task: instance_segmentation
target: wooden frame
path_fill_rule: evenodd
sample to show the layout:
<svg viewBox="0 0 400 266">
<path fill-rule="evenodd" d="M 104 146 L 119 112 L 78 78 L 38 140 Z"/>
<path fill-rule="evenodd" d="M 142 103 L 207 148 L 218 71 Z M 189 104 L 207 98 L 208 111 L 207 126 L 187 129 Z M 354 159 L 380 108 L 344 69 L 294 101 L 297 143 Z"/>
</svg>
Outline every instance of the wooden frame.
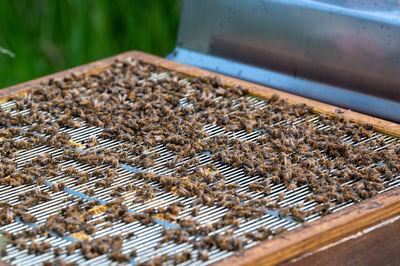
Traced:
<svg viewBox="0 0 400 266">
<path fill-rule="evenodd" d="M 249 265 L 274 264 L 293 262 L 293 259 L 311 254 L 322 247 L 329 245 L 363 230 L 377 225 L 384 221 L 400 215 L 400 187 L 370 199 L 346 208 L 293 230 L 267 241 L 261 243 L 239 254 L 233 255 L 216 263 L 216 265 L 231 264 Z M 116 59 L 131 57 L 191 76 L 216 76 L 221 79 L 222 83 L 229 85 L 239 85 L 249 89 L 250 94 L 265 98 L 271 97 L 275 92 L 291 103 L 305 103 L 314 107 L 314 112 L 335 116 L 339 113 L 344 117 L 356 122 L 372 124 L 375 130 L 394 136 L 400 137 L 400 124 L 391 122 L 319 102 L 266 87 L 178 63 L 137 51 L 132 51 L 115 56 L 37 79 L 0 90 L 0 100 L 6 100 L 13 95 L 22 94 L 30 87 L 52 78 L 60 78 L 71 72 L 85 73 L 87 74 L 98 73 L 110 64 Z"/>
</svg>

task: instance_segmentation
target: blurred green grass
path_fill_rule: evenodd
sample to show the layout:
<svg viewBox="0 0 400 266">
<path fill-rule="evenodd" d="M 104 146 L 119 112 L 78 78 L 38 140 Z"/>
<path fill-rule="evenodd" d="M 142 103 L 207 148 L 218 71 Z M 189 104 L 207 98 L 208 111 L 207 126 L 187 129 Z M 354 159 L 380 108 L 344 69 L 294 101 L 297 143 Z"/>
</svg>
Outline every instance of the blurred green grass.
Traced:
<svg viewBox="0 0 400 266">
<path fill-rule="evenodd" d="M 0 88 L 2 88 L 96 60 L 130 50 L 138 50 L 161 56 L 165 56 L 174 49 L 178 29 L 181 5 L 181 0 L 20 0 L 0 0 L 0 47 L 11 51 L 15 57 L 0 50 Z"/>
</svg>

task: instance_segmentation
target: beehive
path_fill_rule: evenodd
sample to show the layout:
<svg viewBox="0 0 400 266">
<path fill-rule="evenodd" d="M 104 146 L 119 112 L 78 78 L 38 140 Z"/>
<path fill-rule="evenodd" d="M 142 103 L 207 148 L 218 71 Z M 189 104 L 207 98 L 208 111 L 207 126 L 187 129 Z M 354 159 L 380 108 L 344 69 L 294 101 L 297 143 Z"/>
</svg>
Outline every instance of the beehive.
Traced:
<svg viewBox="0 0 400 266">
<path fill-rule="evenodd" d="M 11 166 L 9 173 L 3 171 L 2 196 L 5 223 L 0 230 L 13 234 L 35 230 L 44 232 L 34 242 L 26 235 L 24 241 L 15 239 L 7 246 L 5 260 L 20 264 L 34 264 L 57 259 L 84 264 L 109 263 L 113 260 L 135 263 L 158 262 L 195 264 L 212 263 L 237 253 L 246 256 L 228 258 L 235 263 L 255 262 L 275 263 L 285 261 L 393 216 L 397 214 L 398 199 L 396 187 L 399 181 L 399 125 L 252 84 L 190 67 L 138 52 L 131 52 L 74 69 L 72 77 L 68 71 L 3 90 L 3 164 Z M 42 198 L 22 213 L 14 211 L 16 205 L 38 195 Z M 168 117 L 171 112 L 179 114 L 170 123 L 191 118 L 191 123 L 173 124 L 172 128 L 164 121 L 151 120 L 157 117 Z M 119 119 L 132 110 L 142 112 L 141 120 Z M 333 146 L 311 135 L 318 134 L 322 137 L 336 136 Z M 12 181 L 12 171 L 25 175 L 21 185 Z M 146 128 L 147 122 L 167 130 L 161 134 Z M 32 114 L 32 108 L 41 113 L 30 122 L 22 122 Z M 59 223 L 55 215 L 68 219 L 63 228 L 53 225 Z M 254 156 L 253 168 L 242 155 Z M 101 119 L 91 116 L 91 108 L 98 115 L 107 110 Z M 27 169 L 33 166 L 44 171 L 37 174 Z M 334 197 L 326 199 L 326 192 L 339 193 Z M 15 155 L 5 152 L 5 146 L 10 146 Z M 255 155 L 264 150 L 264 161 Z M 285 177 L 297 168 L 298 174 Z M 327 191 L 333 186 L 340 191 Z M 111 64 L 118 70 L 110 72 Z M 90 250 L 97 240 L 96 250 Z M 130 127 L 136 134 L 128 133 Z"/>
</svg>

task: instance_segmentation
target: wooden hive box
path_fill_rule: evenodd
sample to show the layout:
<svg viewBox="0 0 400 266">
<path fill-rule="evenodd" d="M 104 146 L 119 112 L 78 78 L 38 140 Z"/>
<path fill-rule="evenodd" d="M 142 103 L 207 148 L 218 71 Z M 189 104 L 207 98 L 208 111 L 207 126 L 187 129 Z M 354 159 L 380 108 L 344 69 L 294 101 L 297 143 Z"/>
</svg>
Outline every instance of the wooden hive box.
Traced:
<svg viewBox="0 0 400 266">
<path fill-rule="evenodd" d="M 241 253 L 233 255 L 214 264 L 219 265 L 227 264 L 244 265 L 296 264 L 300 265 L 315 264 L 393 264 L 400 263 L 400 257 L 397 253 L 400 245 L 400 188 L 396 188 L 380 195 L 346 208 L 271 239 L 261 243 Z M 393 136 L 400 137 L 400 125 L 395 123 L 340 108 L 262 86 L 182 64 L 137 51 L 131 51 L 112 57 L 13 86 L 0 91 L 0 98 L 3 102 L 13 95 L 21 95 L 30 87 L 52 78 L 60 78 L 71 72 L 90 74 L 98 73 L 110 64 L 116 59 L 134 58 L 191 76 L 215 76 L 221 79 L 222 83 L 229 85 L 240 85 L 249 89 L 250 94 L 264 98 L 268 98 L 277 93 L 289 103 L 305 103 L 314 107 L 314 112 L 333 116 L 340 115 L 353 121 L 372 124 L 375 130 Z"/>
</svg>

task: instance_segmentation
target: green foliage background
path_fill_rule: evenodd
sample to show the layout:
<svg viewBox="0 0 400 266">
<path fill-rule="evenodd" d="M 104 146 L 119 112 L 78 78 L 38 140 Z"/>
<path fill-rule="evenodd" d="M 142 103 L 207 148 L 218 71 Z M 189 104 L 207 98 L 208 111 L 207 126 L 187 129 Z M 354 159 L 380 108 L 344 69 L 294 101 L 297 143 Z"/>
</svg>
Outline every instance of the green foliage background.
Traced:
<svg viewBox="0 0 400 266">
<path fill-rule="evenodd" d="M 4 48 L 14 53 L 15 57 L 0 51 L 0 88 L 19 83 L 59 71 L 130 50 L 138 50 L 161 56 L 165 56 L 174 49 L 178 29 L 181 5 L 181 0 L 0 0 L 0 49 Z"/>
</svg>

